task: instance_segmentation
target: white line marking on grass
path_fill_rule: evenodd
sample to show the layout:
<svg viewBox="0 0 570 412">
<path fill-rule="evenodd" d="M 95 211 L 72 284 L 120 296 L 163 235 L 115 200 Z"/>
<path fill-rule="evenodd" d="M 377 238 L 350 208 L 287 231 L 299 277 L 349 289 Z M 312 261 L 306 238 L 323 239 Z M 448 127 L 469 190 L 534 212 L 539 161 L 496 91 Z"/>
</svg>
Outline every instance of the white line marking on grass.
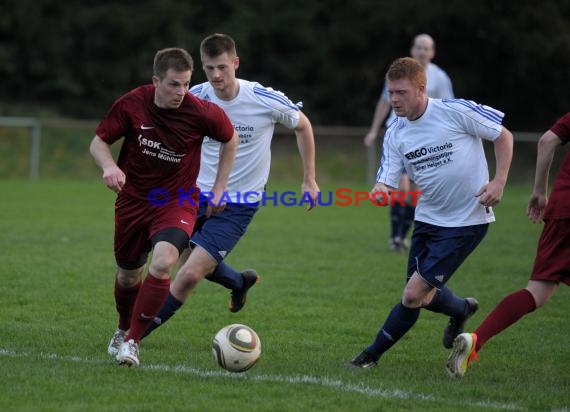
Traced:
<svg viewBox="0 0 570 412">
<path fill-rule="evenodd" d="M 310 384 L 339 390 L 347 392 L 359 393 L 368 396 L 387 399 L 420 400 L 450 405 L 476 407 L 503 410 L 520 410 L 525 409 L 517 404 L 488 401 L 475 401 L 465 400 L 457 401 L 446 399 L 433 395 L 400 390 L 395 390 L 376 388 L 360 384 L 347 383 L 342 381 L 325 377 L 319 377 L 308 375 L 295 375 L 297 376 L 255 374 L 250 372 L 245 374 L 239 374 L 222 371 L 205 370 L 183 365 L 143 364 L 138 369 L 162 372 L 170 372 L 193 375 L 203 378 L 226 378 L 231 379 L 293 384 Z M 0 356 L 23 358 L 37 358 L 49 360 L 107 365 L 112 364 L 110 360 L 91 359 L 74 356 L 64 356 L 56 354 L 43 353 L 35 354 L 24 352 L 17 352 L 12 350 L 0 349 Z"/>
</svg>

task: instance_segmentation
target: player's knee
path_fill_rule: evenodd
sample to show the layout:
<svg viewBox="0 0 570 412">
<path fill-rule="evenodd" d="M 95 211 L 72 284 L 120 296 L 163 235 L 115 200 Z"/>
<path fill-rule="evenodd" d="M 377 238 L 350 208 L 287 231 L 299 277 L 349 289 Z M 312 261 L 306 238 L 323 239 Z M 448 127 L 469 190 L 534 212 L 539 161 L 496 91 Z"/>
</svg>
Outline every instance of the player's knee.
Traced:
<svg viewBox="0 0 570 412">
<path fill-rule="evenodd" d="M 150 266 L 149 271 L 153 275 L 158 278 L 162 278 L 170 276 L 171 273 L 177 261 L 177 258 L 175 259 L 169 256 L 157 256 L 153 257 L 153 261 L 152 261 Z"/>
<path fill-rule="evenodd" d="M 403 294 L 402 301 L 403 306 L 407 307 L 408 308 L 417 308 L 421 306 L 422 304 L 422 299 L 423 297 L 418 294 L 414 291 L 409 289 L 405 289 Z"/>
<path fill-rule="evenodd" d="M 178 288 L 185 291 L 191 290 L 206 276 L 203 274 L 191 267 L 181 267 L 176 276 L 175 282 L 176 282 Z"/>
</svg>

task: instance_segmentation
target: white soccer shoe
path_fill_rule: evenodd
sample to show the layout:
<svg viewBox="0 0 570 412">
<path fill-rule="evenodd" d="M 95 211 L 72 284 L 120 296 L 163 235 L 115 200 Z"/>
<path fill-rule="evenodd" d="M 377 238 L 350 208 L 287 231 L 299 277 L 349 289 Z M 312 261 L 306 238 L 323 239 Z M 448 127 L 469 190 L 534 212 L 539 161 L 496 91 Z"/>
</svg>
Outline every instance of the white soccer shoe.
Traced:
<svg viewBox="0 0 570 412">
<path fill-rule="evenodd" d="M 116 357 L 118 353 L 120 347 L 123 342 L 127 334 L 127 331 L 124 331 L 120 329 L 117 329 L 112 336 L 108 345 L 108 351 L 109 355 L 114 356 Z"/>
<path fill-rule="evenodd" d="M 463 377 L 469 365 L 474 360 L 478 360 L 478 356 L 476 351 L 477 335 L 473 333 L 462 333 L 457 336 L 453 342 L 453 348 L 448 358 L 446 365 L 446 369 L 449 376 L 457 378 Z"/>
<path fill-rule="evenodd" d="M 116 359 L 120 365 L 123 365 L 131 367 L 138 367 L 140 363 L 138 355 L 139 347 L 137 343 L 131 338 L 130 340 L 123 342 L 120 347 Z"/>
</svg>

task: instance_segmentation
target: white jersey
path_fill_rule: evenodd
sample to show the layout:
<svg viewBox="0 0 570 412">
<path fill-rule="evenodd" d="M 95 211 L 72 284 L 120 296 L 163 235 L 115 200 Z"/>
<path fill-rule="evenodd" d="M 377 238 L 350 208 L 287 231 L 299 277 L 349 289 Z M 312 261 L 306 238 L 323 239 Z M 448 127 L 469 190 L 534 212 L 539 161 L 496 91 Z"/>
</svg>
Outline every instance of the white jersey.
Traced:
<svg viewBox="0 0 570 412">
<path fill-rule="evenodd" d="M 234 203 L 249 203 L 260 198 L 269 176 L 271 160 L 270 148 L 275 126 L 278 122 L 291 130 L 298 125 L 300 117 L 300 104 L 295 104 L 284 94 L 271 88 L 264 87 L 258 83 L 239 79 L 239 91 L 236 97 L 230 101 L 222 100 L 216 97 L 213 87 L 207 82 L 191 87 L 190 92 L 196 96 L 212 102 L 220 106 L 228 116 L 239 135 L 239 144 L 233 167 L 228 181 L 226 193 Z M 201 165 L 197 183 L 201 191 L 208 192 L 212 190 L 216 177 L 219 159 L 220 142 L 206 137 L 203 142 L 201 154 Z"/>
<path fill-rule="evenodd" d="M 418 184 L 422 192 L 415 211 L 415 220 L 443 227 L 459 227 L 487 223 L 495 220 L 492 208 L 483 206 L 474 195 L 489 181 L 488 167 L 483 148 L 482 139 L 493 141 L 500 135 L 502 128 L 503 113 L 490 107 L 481 105 L 462 99 L 430 99 L 426 110 L 421 117 L 413 121 L 401 116 L 390 126 L 385 135 L 381 163 L 376 180 L 392 187 L 398 187 L 399 178 L 404 169 L 413 181 Z"/>
<path fill-rule="evenodd" d="M 451 81 L 449 77 L 445 71 L 435 64 L 429 63 L 426 70 L 426 92 L 428 97 L 439 99 L 450 99 L 455 98 Z M 387 128 L 393 120 L 397 117 L 392 109 L 385 123 Z M 390 100 L 386 85 L 385 85 L 382 92 L 385 100 L 389 102 Z"/>
</svg>

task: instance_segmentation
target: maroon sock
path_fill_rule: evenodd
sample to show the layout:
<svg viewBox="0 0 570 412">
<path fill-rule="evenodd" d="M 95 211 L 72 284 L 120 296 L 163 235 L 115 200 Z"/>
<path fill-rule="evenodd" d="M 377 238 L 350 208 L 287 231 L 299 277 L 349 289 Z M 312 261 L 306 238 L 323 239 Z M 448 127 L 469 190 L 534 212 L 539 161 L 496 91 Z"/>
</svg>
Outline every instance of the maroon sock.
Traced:
<svg viewBox="0 0 570 412">
<path fill-rule="evenodd" d="M 118 328 L 125 331 L 129 330 L 132 308 L 139 292 L 141 285 L 140 280 L 135 286 L 128 288 L 121 286 L 118 282 L 116 277 L 115 279 L 114 295 L 115 297 L 116 309 L 119 315 L 119 319 Z"/>
<path fill-rule="evenodd" d="M 477 336 L 476 350 L 478 350 L 491 338 L 519 320 L 525 315 L 536 309 L 536 304 L 532 295 L 528 290 L 522 289 L 505 297 L 501 301 L 485 319 L 474 332 Z"/>
<path fill-rule="evenodd" d="M 133 339 L 137 343 L 142 339 L 150 323 L 158 313 L 166 300 L 169 292 L 170 282 L 170 278 L 163 279 L 159 279 L 148 273 L 140 289 L 138 296 L 134 305 L 131 317 L 131 326 L 128 334 L 125 338 L 125 340 Z"/>
</svg>

